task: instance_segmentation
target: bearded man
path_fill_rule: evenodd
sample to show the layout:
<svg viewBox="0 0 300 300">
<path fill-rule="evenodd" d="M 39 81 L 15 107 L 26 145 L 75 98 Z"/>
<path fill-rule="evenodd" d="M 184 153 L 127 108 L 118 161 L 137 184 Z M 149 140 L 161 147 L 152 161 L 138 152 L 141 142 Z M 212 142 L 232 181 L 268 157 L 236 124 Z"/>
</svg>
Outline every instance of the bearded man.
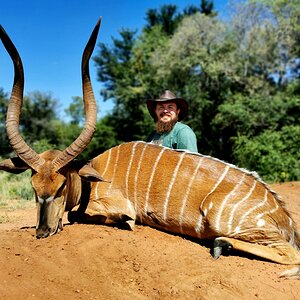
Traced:
<svg viewBox="0 0 300 300">
<path fill-rule="evenodd" d="M 157 99 L 151 99 L 146 102 L 148 110 L 154 120 L 156 125 L 156 129 L 150 136 L 148 142 L 174 149 L 182 149 L 194 152 L 198 152 L 197 147 L 197 141 L 196 136 L 192 129 L 187 125 L 180 122 L 182 120 L 188 115 L 188 105 L 185 99 L 181 98 L 177 98 L 173 92 L 167 90 Z"/>
</svg>

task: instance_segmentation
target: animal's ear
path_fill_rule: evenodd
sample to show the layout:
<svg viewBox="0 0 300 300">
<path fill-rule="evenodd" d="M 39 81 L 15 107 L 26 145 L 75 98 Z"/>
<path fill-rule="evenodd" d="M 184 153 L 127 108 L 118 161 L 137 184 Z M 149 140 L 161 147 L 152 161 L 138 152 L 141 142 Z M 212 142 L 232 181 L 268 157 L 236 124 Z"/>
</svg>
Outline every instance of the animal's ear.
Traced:
<svg viewBox="0 0 300 300">
<path fill-rule="evenodd" d="M 83 168 L 82 166 L 78 172 L 79 176 L 84 180 L 92 182 L 103 181 L 105 181 L 95 169 L 89 165 L 84 165 Z"/>
<path fill-rule="evenodd" d="M 17 174 L 21 173 L 31 168 L 23 161 L 23 160 L 18 157 L 16 157 L 9 159 L 5 159 L 4 161 L 0 162 L 0 170 L 2 170 L 6 171 L 10 173 Z"/>
</svg>

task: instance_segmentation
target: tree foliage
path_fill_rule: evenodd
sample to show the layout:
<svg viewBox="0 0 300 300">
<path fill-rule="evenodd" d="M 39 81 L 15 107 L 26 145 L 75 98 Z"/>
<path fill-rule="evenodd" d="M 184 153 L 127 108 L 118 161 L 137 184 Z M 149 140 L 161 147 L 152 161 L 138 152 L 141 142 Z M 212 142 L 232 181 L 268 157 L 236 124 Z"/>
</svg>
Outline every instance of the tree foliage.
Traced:
<svg viewBox="0 0 300 300">
<path fill-rule="evenodd" d="M 234 154 L 240 165 L 249 169 L 255 170 L 266 180 L 270 182 L 290 181 L 299 180 L 300 176 L 300 154 L 299 150 L 300 140 L 300 126 L 284 126 L 281 130 L 277 131 L 270 130 L 266 130 L 251 139 L 244 135 L 238 137 L 234 146 Z"/>
<path fill-rule="evenodd" d="M 72 96 L 72 101 L 68 108 L 65 109 L 65 113 L 69 116 L 71 120 L 70 121 L 71 124 L 78 125 L 83 124 L 85 119 L 84 111 L 84 107 L 83 98 L 78 96 L 74 96 L 73 98 Z"/>
<path fill-rule="evenodd" d="M 57 100 L 52 98 L 51 93 L 44 93 L 37 91 L 33 92 L 24 97 L 21 116 L 20 121 L 20 125 L 21 131 L 24 136 L 25 140 L 30 144 L 36 141 L 36 137 L 41 137 L 46 140 L 51 144 L 56 144 L 56 133 L 52 124 L 57 118 L 56 108 L 57 106 Z"/>
<path fill-rule="evenodd" d="M 7 110 L 8 96 L 8 94 L 4 92 L 4 91 L 1 87 L 0 89 L 0 155 L 11 152 L 10 151 L 10 147 L 8 141 L 5 124 L 5 118 Z"/>
<path fill-rule="evenodd" d="M 154 125 L 145 105 L 146 99 L 157 97 L 164 89 L 170 89 L 189 102 L 189 115 L 185 122 L 193 128 L 197 136 L 199 152 L 211 155 L 251 170 L 256 170 L 266 181 L 277 181 L 300 180 L 299 166 L 300 130 L 300 11 L 299 0 L 258 0 L 238 1 L 235 5 L 230 7 L 231 18 L 220 19 L 214 8 L 213 1 L 201 0 L 199 6 L 187 6 L 181 11 L 174 5 L 170 4 L 149 10 L 145 15 L 146 24 L 140 31 L 122 28 L 118 38 L 113 37 L 110 45 L 100 43 L 94 60 L 96 64 L 98 80 L 102 83 L 101 95 L 105 101 L 113 101 L 114 106 L 112 112 L 98 121 L 94 139 L 80 157 L 88 159 L 119 143 L 135 140 L 146 140 Z M 65 148 L 80 134 L 84 121 L 83 103 L 81 97 L 74 97 L 66 112 L 70 118 L 70 122 L 61 121 L 56 115 L 56 100 L 49 94 L 35 92 L 25 97 L 20 128 L 22 133 L 28 141 L 41 151 L 50 147 Z M 4 131 L 4 115 L 6 111 L 7 95 L 0 89 L 0 130 Z M 5 137 L 1 133 L 1 155 L 9 151 Z"/>
<path fill-rule="evenodd" d="M 252 147 L 259 149 L 259 143 L 267 134 L 270 149 L 275 149 L 269 153 L 260 150 L 261 157 L 264 153 L 266 161 L 271 162 L 273 156 L 284 157 L 279 153 L 284 148 L 272 146 L 279 140 L 286 145 L 284 152 L 289 163 L 298 158 L 294 156 L 294 149 L 300 145 L 295 143 L 293 147 L 285 140 L 288 133 L 297 133 L 295 127 L 299 122 L 299 75 L 297 67 L 299 63 L 299 11 L 298 0 L 282 1 L 249 1 L 239 2 L 230 9 L 233 13 L 231 19 L 221 20 L 213 9 L 213 1 L 200 1 L 200 7 L 186 7 L 182 13 L 173 5 L 165 5 L 158 9 L 149 10 L 146 14 L 146 24 L 139 35 L 131 35 L 129 51 L 125 61 L 118 53 L 118 49 L 129 44 L 122 34 L 118 44 L 114 43 L 110 49 L 101 45 L 99 54 L 96 60 L 99 77 L 105 87 L 102 91 L 107 100 L 112 99 L 115 104 L 113 112 L 108 118 L 120 142 L 140 138 L 144 140 L 152 129 L 151 121 L 145 108 L 145 99 L 158 96 L 164 89 L 171 89 L 189 102 L 189 116 L 186 122 L 194 129 L 198 139 L 198 148 L 200 152 L 212 155 L 251 169 L 261 170 L 262 176 L 268 180 L 289 180 L 300 179 L 286 164 L 280 164 L 281 170 L 269 176 L 272 167 L 267 168 L 263 160 L 253 155 L 257 165 L 247 163 Z M 106 61 L 98 59 L 105 56 L 110 58 Z"/>
</svg>

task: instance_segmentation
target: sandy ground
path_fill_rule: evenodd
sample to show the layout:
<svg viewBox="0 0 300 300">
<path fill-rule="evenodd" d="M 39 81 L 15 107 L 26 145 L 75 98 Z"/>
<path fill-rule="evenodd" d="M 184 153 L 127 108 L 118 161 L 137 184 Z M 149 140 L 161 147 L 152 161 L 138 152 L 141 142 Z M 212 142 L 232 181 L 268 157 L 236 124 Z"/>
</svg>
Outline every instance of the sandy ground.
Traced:
<svg viewBox="0 0 300 300">
<path fill-rule="evenodd" d="M 7 223 L 0 225 L 0 299 L 194 299 L 300 299 L 300 280 L 279 279 L 277 274 L 291 267 L 269 262 L 234 251 L 231 256 L 223 256 L 215 262 L 210 254 L 210 243 L 199 243 L 147 227 L 139 226 L 132 232 L 111 227 L 91 225 L 69 225 L 66 220 L 64 230 L 58 234 L 47 239 L 37 240 L 35 236 L 35 210 L 33 204 L 31 208 L 6 213 Z M 300 225 L 300 181 L 271 186 L 282 196 L 298 225 Z"/>
</svg>

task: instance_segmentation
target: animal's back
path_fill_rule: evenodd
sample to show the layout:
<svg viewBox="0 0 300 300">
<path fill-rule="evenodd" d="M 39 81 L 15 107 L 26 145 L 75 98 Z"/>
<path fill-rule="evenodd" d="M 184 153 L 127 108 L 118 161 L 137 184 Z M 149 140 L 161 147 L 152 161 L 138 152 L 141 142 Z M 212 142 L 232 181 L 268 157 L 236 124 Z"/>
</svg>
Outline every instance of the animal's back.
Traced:
<svg viewBox="0 0 300 300">
<path fill-rule="evenodd" d="M 174 232 L 201 238 L 209 238 L 224 236 L 265 244 L 272 244 L 280 238 L 299 245 L 297 234 L 292 220 L 284 208 L 278 196 L 263 182 L 255 174 L 213 158 L 184 151 L 177 151 L 142 142 L 124 143 L 107 151 L 93 160 L 93 164 L 106 181 L 110 181 L 110 188 L 105 192 L 115 189 L 121 190 L 124 196 L 132 202 L 137 214 L 137 219 L 142 223 Z"/>
</svg>

